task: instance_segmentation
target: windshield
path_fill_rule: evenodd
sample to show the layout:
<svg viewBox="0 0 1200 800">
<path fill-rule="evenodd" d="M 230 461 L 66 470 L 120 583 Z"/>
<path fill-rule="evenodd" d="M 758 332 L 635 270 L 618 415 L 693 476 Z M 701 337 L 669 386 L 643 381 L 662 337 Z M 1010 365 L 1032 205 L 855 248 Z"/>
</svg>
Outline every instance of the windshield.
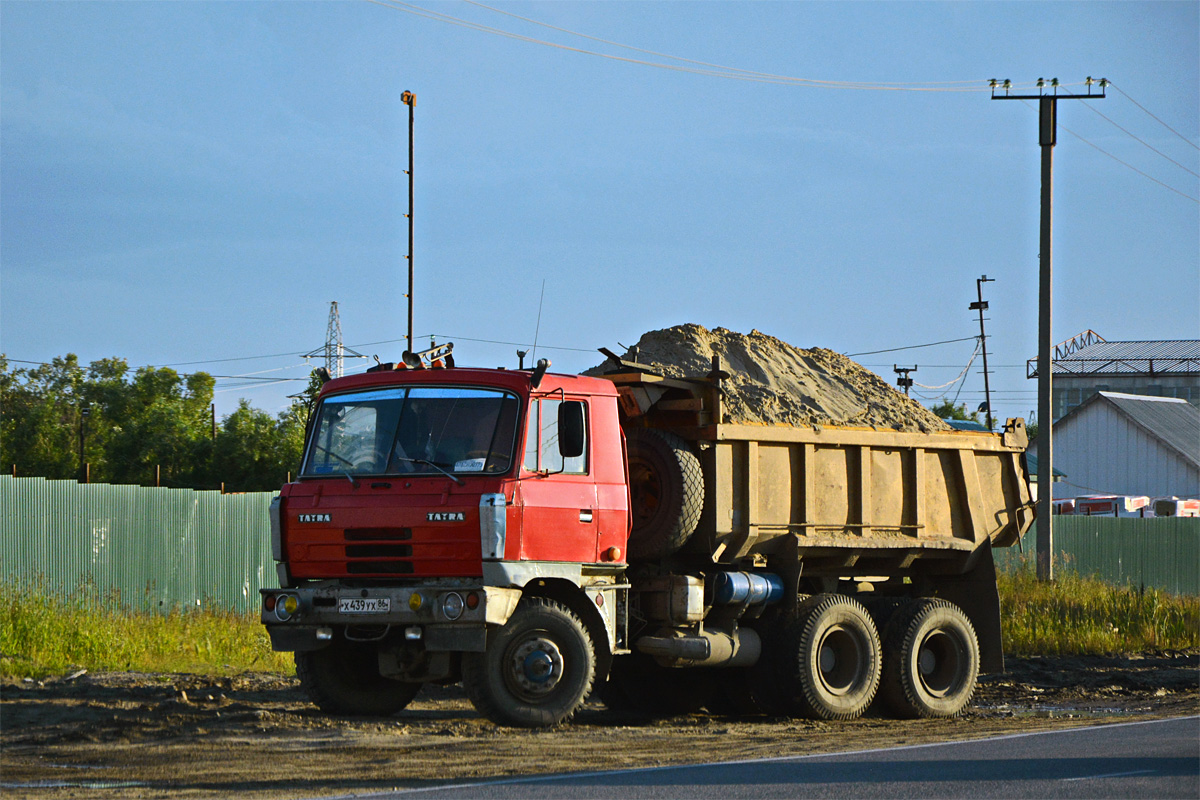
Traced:
<svg viewBox="0 0 1200 800">
<path fill-rule="evenodd" d="M 301 476 L 410 474 L 415 473 L 506 473 L 511 466 L 518 407 L 517 396 L 500 390 L 457 387 L 398 387 L 329 396 L 322 401 L 304 459 Z"/>
</svg>

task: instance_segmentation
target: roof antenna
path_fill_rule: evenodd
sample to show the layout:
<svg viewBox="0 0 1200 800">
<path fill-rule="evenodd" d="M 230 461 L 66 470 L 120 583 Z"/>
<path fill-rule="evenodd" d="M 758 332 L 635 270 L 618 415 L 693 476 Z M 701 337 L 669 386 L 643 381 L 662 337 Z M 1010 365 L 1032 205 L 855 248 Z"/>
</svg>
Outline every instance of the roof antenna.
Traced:
<svg viewBox="0 0 1200 800">
<path fill-rule="evenodd" d="M 540 319 L 542 314 L 542 310 L 544 298 L 545 280 L 543 278 L 539 303 L 539 308 L 536 326 L 535 329 L 535 336 L 531 356 L 531 360 L 536 362 L 536 350 L 538 338 L 540 331 Z"/>
</svg>

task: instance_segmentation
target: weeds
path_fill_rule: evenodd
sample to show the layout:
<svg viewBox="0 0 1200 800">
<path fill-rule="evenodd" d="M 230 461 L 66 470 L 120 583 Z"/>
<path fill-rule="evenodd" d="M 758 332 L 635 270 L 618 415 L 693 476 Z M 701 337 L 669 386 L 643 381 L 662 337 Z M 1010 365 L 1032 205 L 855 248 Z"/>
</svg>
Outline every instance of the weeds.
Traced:
<svg viewBox="0 0 1200 800">
<path fill-rule="evenodd" d="M 200 608 L 162 613 L 133 611 L 116 592 L 101 593 L 88 584 L 66 598 L 40 584 L 5 580 L 0 583 L 0 675 L 39 678 L 78 669 L 221 675 L 252 671 L 290 674 L 294 670 L 290 654 L 272 652 L 267 634 L 255 615 L 241 614 L 202 604 Z M 1123 653 L 1200 647 L 1200 598 L 1174 596 L 1155 590 L 1113 586 L 1065 571 L 1052 583 L 1039 583 L 1030 567 L 999 575 L 1004 651 L 1010 655 L 1073 655 Z"/>
<path fill-rule="evenodd" d="M 268 636 L 256 615 L 242 614 L 210 606 L 162 613 L 133 611 L 116 592 L 100 593 L 86 583 L 67 598 L 49 590 L 40 582 L 0 580 L 0 675 L 39 678 L 76 669 L 191 673 L 217 675 L 254 671 L 290 673 L 293 669 L 290 654 L 272 652 Z"/>
<path fill-rule="evenodd" d="M 1002 611 L 1002 632 L 1004 652 L 1010 655 L 1067 655 L 1132 653 L 1150 650 L 1187 649 L 1200 647 L 1200 598 L 1171 595 L 1158 590 L 1115 586 L 1064 570 L 1050 583 L 1039 582 L 1032 567 L 1024 566 L 1011 573 L 1000 573 L 998 580 Z"/>
</svg>

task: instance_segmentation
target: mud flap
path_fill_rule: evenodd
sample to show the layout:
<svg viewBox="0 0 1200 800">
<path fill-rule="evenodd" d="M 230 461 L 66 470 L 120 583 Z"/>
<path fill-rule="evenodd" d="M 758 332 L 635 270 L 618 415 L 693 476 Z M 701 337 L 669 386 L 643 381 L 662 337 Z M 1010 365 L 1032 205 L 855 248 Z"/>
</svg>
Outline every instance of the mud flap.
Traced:
<svg viewBox="0 0 1200 800">
<path fill-rule="evenodd" d="M 984 544 L 977 550 L 973 558 L 974 564 L 968 571 L 960 575 L 941 577 L 937 582 L 934 595 L 955 604 L 967 615 L 975 629 L 980 651 L 980 673 L 999 673 L 1004 671 L 1004 662 L 1001 632 L 1000 605 L 996 580 L 996 572 L 990 540 L 985 540 Z"/>
</svg>

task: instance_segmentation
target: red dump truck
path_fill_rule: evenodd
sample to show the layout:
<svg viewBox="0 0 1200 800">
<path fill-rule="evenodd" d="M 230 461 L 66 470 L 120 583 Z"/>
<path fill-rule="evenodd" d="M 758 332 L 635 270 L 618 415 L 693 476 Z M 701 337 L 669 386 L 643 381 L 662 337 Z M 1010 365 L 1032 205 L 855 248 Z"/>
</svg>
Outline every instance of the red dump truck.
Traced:
<svg viewBox="0 0 1200 800">
<path fill-rule="evenodd" d="M 1014 544 L 1033 522 L 1022 420 L 1009 420 L 1002 433 L 911 433 L 865 428 L 812 428 L 735 424 L 722 412 L 724 370 L 715 357 L 711 373 L 686 379 L 664 377 L 611 355 L 603 378 L 551 374 L 542 360 L 534 370 L 462 369 L 441 350 L 325 383 L 313 408 L 299 478 L 283 487 L 272 509 L 272 544 L 280 588 L 263 590 L 261 616 L 276 651 L 293 651 L 302 688 L 322 710 L 340 714 L 392 714 L 407 706 L 424 683 L 462 683 L 476 710 L 501 725 L 545 727 L 570 719 L 594 690 L 609 704 L 654 712 L 713 711 L 853 719 L 875 702 L 894 717 L 951 717 L 971 701 L 978 673 L 1003 669 L 993 547 Z"/>
</svg>

